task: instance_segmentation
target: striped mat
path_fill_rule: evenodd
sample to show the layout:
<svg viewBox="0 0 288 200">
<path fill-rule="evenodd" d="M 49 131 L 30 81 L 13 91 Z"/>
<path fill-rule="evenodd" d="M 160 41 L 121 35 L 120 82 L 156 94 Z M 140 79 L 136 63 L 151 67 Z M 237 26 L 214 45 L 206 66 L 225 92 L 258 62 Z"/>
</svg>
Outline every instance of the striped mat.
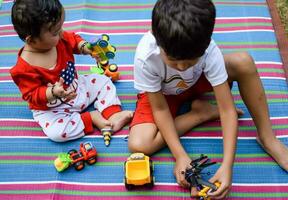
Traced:
<svg viewBox="0 0 288 200">
<path fill-rule="evenodd" d="M 106 148 L 102 138 L 97 130 L 91 135 L 78 140 L 60 144 L 50 141 L 42 132 L 40 128 L 34 121 L 26 103 L 21 98 L 19 91 L 11 79 L 8 71 L 15 63 L 17 51 L 23 44 L 17 36 L 11 24 L 10 15 L 13 0 L 3 0 L 0 12 L 0 199 L 88 199 L 189 199 L 189 191 L 178 186 L 173 175 L 174 160 L 168 149 L 164 149 L 152 156 L 155 166 L 155 172 L 156 184 L 152 190 L 141 188 L 127 192 L 123 183 L 123 163 L 129 155 L 127 144 L 128 127 L 114 135 L 110 147 Z M 213 37 L 224 53 L 240 51 L 248 51 L 255 59 L 267 96 L 274 132 L 288 146 L 288 90 L 285 75 L 267 5 L 265 0 L 214 0 L 217 10 L 217 22 Z M 111 42 L 117 47 L 117 53 L 114 61 L 120 66 L 121 80 L 115 83 L 124 109 L 135 110 L 136 92 L 133 88 L 133 58 L 136 46 L 143 34 L 149 30 L 151 22 L 150 17 L 155 0 L 76 0 L 72 1 L 61 0 L 66 10 L 65 29 L 77 32 L 87 40 L 91 41 L 98 35 L 104 33 L 109 34 Z M 237 107 L 242 109 L 246 112 L 239 120 L 239 136 L 237 153 L 234 167 L 233 184 L 229 199 L 288 199 L 288 176 L 260 147 L 255 141 L 256 130 L 252 120 L 239 94 L 237 84 L 233 84 L 232 92 Z M 208 155 L 214 161 L 221 162 L 222 156 L 222 148 L 221 129 L 219 121 L 204 124 L 194 129 L 181 138 L 182 143 L 191 157 L 196 157 L 203 153 Z M 80 142 L 91 141 L 96 147 L 99 154 L 97 163 L 77 173 L 72 167 L 62 173 L 55 172 L 53 164 L 56 155 L 74 148 L 78 148 Z M 76 66 L 81 74 L 90 73 L 89 69 L 94 61 L 88 56 L 76 56 Z M 208 169 L 213 175 L 219 166 L 218 164 Z M 212 94 L 208 94 L 204 97 L 213 102 Z M 207 179 L 211 176 L 205 175 Z"/>
</svg>

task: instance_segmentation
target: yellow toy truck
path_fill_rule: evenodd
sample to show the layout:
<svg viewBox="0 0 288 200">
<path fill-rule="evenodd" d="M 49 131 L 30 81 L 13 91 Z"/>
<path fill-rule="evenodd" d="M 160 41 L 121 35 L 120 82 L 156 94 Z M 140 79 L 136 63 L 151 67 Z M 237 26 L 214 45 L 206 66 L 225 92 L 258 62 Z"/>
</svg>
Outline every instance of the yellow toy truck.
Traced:
<svg viewBox="0 0 288 200">
<path fill-rule="evenodd" d="M 125 172 L 124 180 L 125 186 L 127 190 L 131 190 L 135 186 L 139 186 L 144 185 L 150 188 L 154 186 L 155 179 L 153 175 L 153 163 L 151 159 L 147 156 L 142 153 L 134 153 L 130 155 L 130 156 L 124 164 L 124 174 Z"/>
</svg>

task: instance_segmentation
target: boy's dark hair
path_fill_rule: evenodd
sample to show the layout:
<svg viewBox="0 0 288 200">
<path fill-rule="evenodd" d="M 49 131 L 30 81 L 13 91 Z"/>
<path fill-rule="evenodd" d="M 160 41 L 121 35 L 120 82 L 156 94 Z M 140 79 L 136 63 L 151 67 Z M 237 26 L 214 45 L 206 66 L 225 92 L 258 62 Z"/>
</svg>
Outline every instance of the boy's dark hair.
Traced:
<svg viewBox="0 0 288 200">
<path fill-rule="evenodd" d="M 15 0 L 12 7 L 12 11 L 11 16 L 13 25 L 15 30 L 23 41 L 25 41 L 26 37 L 30 35 L 32 38 L 36 38 L 40 36 L 40 32 L 42 27 L 46 25 L 49 29 L 55 25 L 60 21 L 63 10 L 63 7 L 59 0 Z"/>
<path fill-rule="evenodd" d="M 179 60 L 190 59 L 194 59 L 203 55 L 210 43 L 212 34 L 214 28 L 216 13 L 215 7 L 211 0 L 158 0 L 155 5 L 152 14 L 152 31 L 157 43 L 165 52 L 170 57 Z"/>
</svg>

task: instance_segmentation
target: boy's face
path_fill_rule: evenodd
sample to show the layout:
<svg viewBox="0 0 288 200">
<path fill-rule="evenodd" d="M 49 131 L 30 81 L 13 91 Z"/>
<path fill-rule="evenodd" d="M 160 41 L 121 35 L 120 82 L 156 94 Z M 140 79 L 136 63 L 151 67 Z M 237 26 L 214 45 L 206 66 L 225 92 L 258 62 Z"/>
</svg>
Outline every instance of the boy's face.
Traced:
<svg viewBox="0 0 288 200">
<path fill-rule="evenodd" d="M 185 71 L 189 68 L 192 67 L 198 62 L 199 58 L 193 59 L 177 60 L 166 55 L 166 54 L 162 48 L 160 48 L 160 54 L 163 61 L 166 65 L 172 68 L 177 70 L 178 71 Z"/>
<path fill-rule="evenodd" d="M 49 50 L 57 45 L 61 37 L 63 23 L 64 23 L 65 14 L 63 9 L 62 15 L 60 20 L 57 24 L 53 26 L 45 25 L 43 26 L 40 33 L 40 37 L 35 38 L 31 39 L 33 40 L 31 44 L 34 47 L 32 48 L 38 49 L 43 51 L 48 50 Z"/>
</svg>

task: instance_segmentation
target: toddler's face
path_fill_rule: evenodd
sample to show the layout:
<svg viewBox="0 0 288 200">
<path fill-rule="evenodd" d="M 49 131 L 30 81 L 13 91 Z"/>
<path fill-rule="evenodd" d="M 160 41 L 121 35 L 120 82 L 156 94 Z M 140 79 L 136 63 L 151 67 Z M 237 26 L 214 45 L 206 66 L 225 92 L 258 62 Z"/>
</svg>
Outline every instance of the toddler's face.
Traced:
<svg viewBox="0 0 288 200">
<path fill-rule="evenodd" d="M 48 25 L 43 27 L 41 30 L 40 37 L 34 39 L 34 48 L 36 48 L 42 50 L 49 50 L 57 45 L 61 37 L 63 22 L 64 24 L 64 10 L 63 12 L 60 20 L 55 26 L 49 27 Z"/>
<path fill-rule="evenodd" d="M 170 67 L 179 71 L 184 71 L 191 67 L 192 67 L 198 62 L 199 58 L 194 59 L 178 60 L 177 60 L 166 55 L 166 53 L 160 47 L 160 54 L 162 59 L 164 63 Z"/>
</svg>

